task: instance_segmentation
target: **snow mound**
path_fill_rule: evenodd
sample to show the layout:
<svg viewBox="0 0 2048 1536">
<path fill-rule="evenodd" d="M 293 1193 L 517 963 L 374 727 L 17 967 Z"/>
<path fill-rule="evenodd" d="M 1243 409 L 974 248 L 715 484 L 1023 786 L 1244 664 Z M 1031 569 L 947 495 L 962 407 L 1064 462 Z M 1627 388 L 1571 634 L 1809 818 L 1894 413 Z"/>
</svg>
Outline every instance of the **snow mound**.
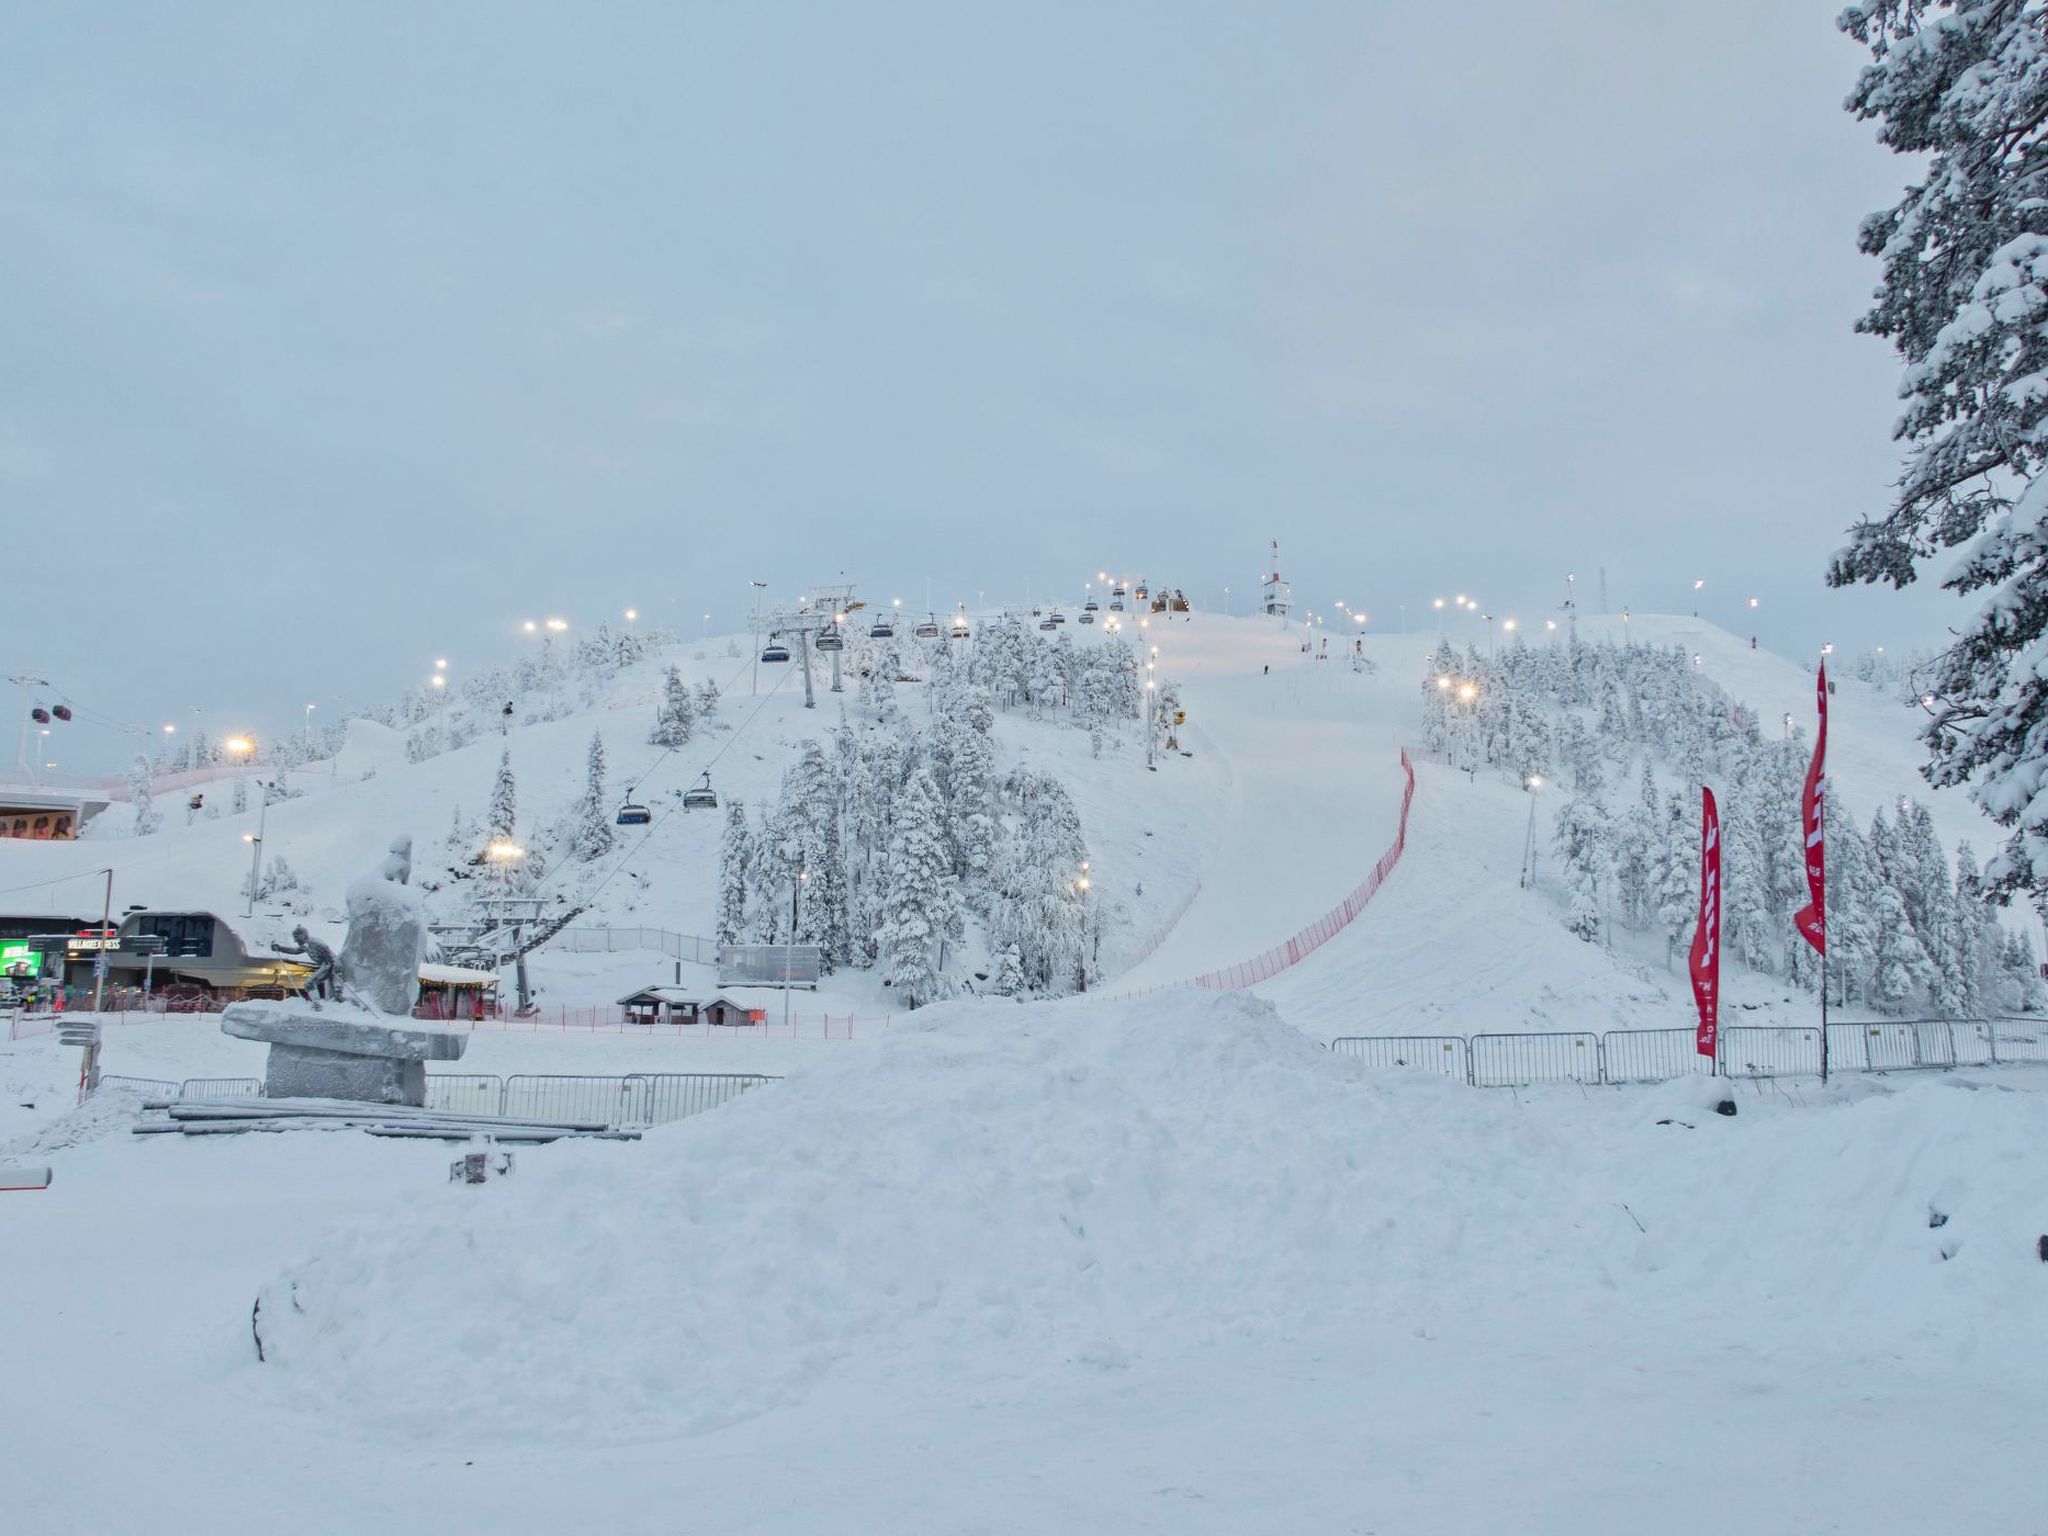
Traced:
<svg viewBox="0 0 2048 1536">
<path fill-rule="evenodd" d="M 1737 1118 L 1695 1113 L 1672 1092 L 1557 1093 L 1539 1104 L 1425 1079 L 1378 1080 L 1308 1041 L 1261 1002 L 1238 994 L 1175 993 L 1130 1003 L 958 1004 L 924 1011 L 888 1040 L 632 1144 L 571 1144 L 527 1155 L 509 1180 L 423 1193 L 389 1221 L 336 1235 L 260 1295 L 264 1387 L 380 1434 L 517 1440 L 636 1439 L 699 1431 L 800 1400 L 825 1374 L 846 1371 L 972 1391 L 1032 1373 L 1105 1369 L 1215 1340 L 1376 1325 L 1420 1332 L 1478 1322 L 1535 1327 L 1564 1315 L 1668 1328 L 1744 1305 L 1756 1335 L 1909 1318 L 1921 1332 L 1994 1322 L 2041 1336 L 2047 1271 L 2030 1249 L 2048 1223 L 2048 1177 L 2022 1156 L 2048 1133 L 2048 1098 L 1917 1081 L 1900 1092 L 1869 1084 L 1814 1106 L 1751 1094 Z"/>
</svg>

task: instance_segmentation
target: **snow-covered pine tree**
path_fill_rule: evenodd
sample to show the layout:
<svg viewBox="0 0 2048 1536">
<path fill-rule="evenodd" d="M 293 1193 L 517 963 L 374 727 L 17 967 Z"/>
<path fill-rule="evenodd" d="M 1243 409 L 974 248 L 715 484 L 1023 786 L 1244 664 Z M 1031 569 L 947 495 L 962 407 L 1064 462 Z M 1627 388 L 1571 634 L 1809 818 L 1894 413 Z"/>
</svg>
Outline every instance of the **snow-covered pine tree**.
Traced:
<svg viewBox="0 0 2048 1536">
<path fill-rule="evenodd" d="M 147 760 L 139 755 L 135 758 L 128 780 L 135 833 L 139 835 L 152 835 L 161 828 L 161 817 L 154 807 L 150 789 L 151 774 Z"/>
<path fill-rule="evenodd" d="M 713 679 L 706 677 L 697 686 L 694 697 L 695 711 L 698 718 L 707 722 L 716 717 L 722 700 L 721 690 Z"/>
<path fill-rule="evenodd" d="M 1697 921 L 1699 893 L 1697 812 L 1689 809 L 1682 795 L 1674 793 L 1666 804 L 1658 846 L 1655 887 L 1655 919 L 1665 937 L 1667 970 L 1672 968 L 1673 956 L 1689 943 Z"/>
<path fill-rule="evenodd" d="M 486 830 L 490 840 L 514 839 L 517 825 L 517 807 L 516 784 L 508 748 L 501 753 L 501 762 L 493 784 L 486 821 Z"/>
<path fill-rule="evenodd" d="M 1591 942 L 1600 936 L 1609 863 L 1609 818 L 1596 790 L 1590 793 L 1575 793 L 1558 811 L 1553 831 L 1552 844 L 1573 897 L 1566 925 L 1580 939 Z"/>
<path fill-rule="evenodd" d="M 910 1009 L 940 999 L 946 991 L 937 953 L 942 937 L 956 926 L 957 916 L 937 793 L 928 773 L 915 771 L 901 798 L 889 858 L 888 889 L 880 938 L 882 961 L 895 994 Z"/>
<path fill-rule="evenodd" d="M 747 876 L 750 859 L 750 834 L 743 802 L 734 798 L 728 802 L 721 835 L 718 902 L 715 923 L 715 940 L 722 945 L 739 944 L 745 939 L 748 891 Z"/>
<path fill-rule="evenodd" d="M 593 732 L 587 756 L 586 787 L 577 805 L 572 832 L 572 847 L 576 856 L 586 861 L 602 858 L 614 847 L 612 815 L 605 783 L 606 762 L 601 733 Z"/>
<path fill-rule="evenodd" d="M 1021 1000 L 1026 988 L 1020 952 L 1016 944 L 1012 943 L 1005 947 L 998 958 L 996 969 L 991 981 L 991 991 L 996 995 Z"/>
<path fill-rule="evenodd" d="M 2048 163 L 2048 80 L 2040 9 L 2018 0 L 1861 0 L 1844 11 L 1838 24 L 1872 53 L 1846 105 L 1857 118 L 1877 122 L 1879 142 L 1913 159 L 1916 178 L 1899 202 L 1863 222 L 1859 248 L 1883 262 L 1883 279 L 1858 329 L 1890 339 L 1906 363 L 1896 435 L 1907 449 L 1890 511 L 1858 523 L 1828 572 L 1830 584 L 1913 582 L 1926 562 L 1940 560 L 1944 585 L 1958 594 L 1980 594 L 1969 626 L 1934 666 L 1927 777 L 1938 785 L 1969 783 L 1978 805 L 2012 833 L 1985 873 L 1997 894 L 2048 894 L 2048 798 L 2037 793 L 2048 726 L 2048 457 L 2048 392 L 2038 383 L 2048 369 L 2048 202 L 2040 194 Z"/>
<path fill-rule="evenodd" d="M 677 666 L 671 665 L 665 675 L 662 698 L 657 710 L 657 719 L 649 738 L 650 744 L 671 748 L 683 746 L 690 740 L 695 725 L 696 703 Z"/>
</svg>

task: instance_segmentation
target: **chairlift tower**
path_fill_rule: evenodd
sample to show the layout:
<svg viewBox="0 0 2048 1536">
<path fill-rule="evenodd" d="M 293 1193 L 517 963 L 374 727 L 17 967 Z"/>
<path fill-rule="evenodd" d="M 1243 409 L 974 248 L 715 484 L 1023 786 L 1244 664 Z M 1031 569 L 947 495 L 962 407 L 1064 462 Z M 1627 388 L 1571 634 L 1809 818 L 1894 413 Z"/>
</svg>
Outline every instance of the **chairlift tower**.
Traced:
<svg viewBox="0 0 2048 1536">
<path fill-rule="evenodd" d="M 804 679 L 806 708 L 816 708 L 812 661 L 812 651 L 819 649 L 818 640 L 829 634 L 836 643 L 823 646 L 823 653 L 832 656 L 832 692 L 843 692 L 840 661 L 843 650 L 842 626 L 849 615 L 862 607 L 851 584 L 823 586 L 813 585 L 797 603 L 757 609 L 753 616 L 753 628 L 773 642 L 794 640 L 799 648 Z"/>
<path fill-rule="evenodd" d="M 1260 578 L 1260 610 L 1267 615 L 1288 619 L 1291 609 L 1291 588 L 1281 577 L 1278 555 L 1277 539 L 1270 542 L 1270 572 Z"/>
</svg>

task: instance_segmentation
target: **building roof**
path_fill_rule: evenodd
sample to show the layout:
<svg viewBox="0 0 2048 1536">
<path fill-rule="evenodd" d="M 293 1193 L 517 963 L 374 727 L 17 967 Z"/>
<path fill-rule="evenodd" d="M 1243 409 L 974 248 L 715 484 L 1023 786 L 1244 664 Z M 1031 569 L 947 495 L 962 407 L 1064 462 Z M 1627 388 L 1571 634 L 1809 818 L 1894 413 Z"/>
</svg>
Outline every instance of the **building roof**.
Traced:
<svg viewBox="0 0 2048 1536">
<path fill-rule="evenodd" d="M 661 1002 L 676 1006 L 694 1006 L 700 1008 L 721 1002 L 738 1009 L 766 1008 L 781 995 L 781 989 L 757 987 L 722 987 L 712 990 L 659 984 L 638 989 L 617 1001 L 622 1006 L 636 1003 Z"/>
<path fill-rule="evenodd" d="M 419 966 L 419 978 L 421 983 L 460 988 L 489 988 L 499 985 L 499 976 L 493 971 L 428 962 Z"/>
</svg>

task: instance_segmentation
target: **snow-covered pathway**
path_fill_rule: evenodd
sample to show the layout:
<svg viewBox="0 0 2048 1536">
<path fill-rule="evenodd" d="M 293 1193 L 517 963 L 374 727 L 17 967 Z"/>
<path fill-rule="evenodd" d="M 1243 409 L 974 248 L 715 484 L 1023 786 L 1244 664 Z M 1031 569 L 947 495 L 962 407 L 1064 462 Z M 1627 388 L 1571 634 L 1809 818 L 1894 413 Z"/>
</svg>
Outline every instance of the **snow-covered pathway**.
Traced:
<svg viewBox="0 0 2048 1536">
<path fill-rule="evenodd" d="M 1304 629 L 1268 619 L 1229 619 L 1201 615 L 1165 626 L 1151 638 L 1161 646 L 1161 670 L 1180 681 L 1189 718 L 1185 746 L 1223 758 L 1229 790 L 1214 812 L 1199 894 L 1162 945 L 1144 963 L 1110 983 L 1117 992 L 1167 984 L 1252 956 L 1318 918 L 1359 883 L 1395 836 L 1403 782 L 1398 759 L 1405 723 L 1413 719 L 1413 679 L 1405 669 L 1382 667 L 1376 676 L 1354 673 L 1340 658 L 1317 662 L 1299 652 Z"/>
</svg>

